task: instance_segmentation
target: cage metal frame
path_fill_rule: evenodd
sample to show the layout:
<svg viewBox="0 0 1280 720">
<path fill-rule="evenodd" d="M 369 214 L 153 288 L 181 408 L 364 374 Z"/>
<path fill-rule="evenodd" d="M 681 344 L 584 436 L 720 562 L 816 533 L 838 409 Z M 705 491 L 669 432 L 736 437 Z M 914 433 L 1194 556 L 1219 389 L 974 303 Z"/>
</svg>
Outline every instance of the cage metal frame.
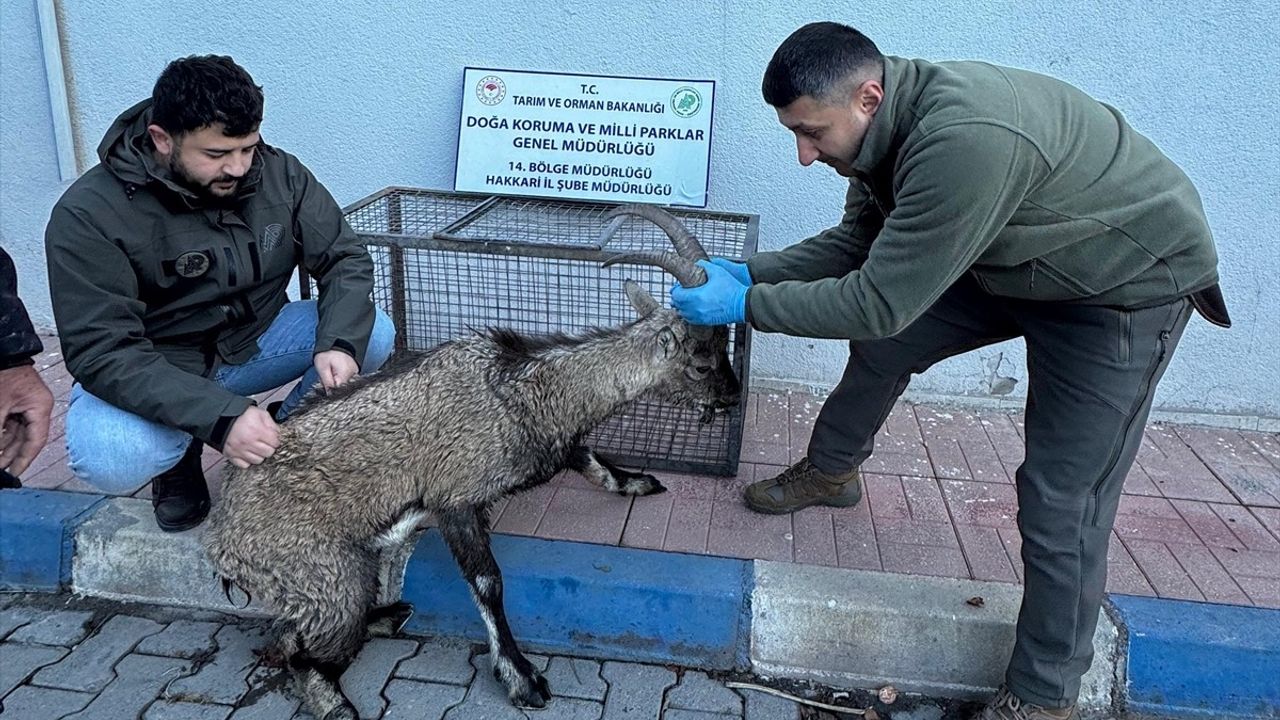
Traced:
<svg viewBox="0 0 1280 720">
<path fill-rule="evenodd" d="M 541 210 L 603 213 L 621 203 L 607 201 L 560 199 L 432 189 L 403 186 L 388 186 L 341 208 L 345 219 L 386 202 L 387 232 L 355 231 L 365 247 L 385 250 L 389 264 L 389 313 L 398 330 L 407 327 L 406 251 L 432 251 L 587 262 L 599 265 L 620 251 L 608 246 L 628 218 L 619 216 L 601 227 L 593 243 L 517 242 L 485 236 L 478 224 L 503 203 L 524 203 Z M 721 457 L 694 460 L 636 453 L 609 443 L 607 438 L 591 438 L 596 449 L 618 465 L 707 475 L 732 476 L 738 472 L 748 396 L 752 334 L 748 323 L 731 326 L 731 363 L 744 387 L 738 404 L 729 411 L 726 442 Z M 444 226 L 427 232 L 406 232 L 401 198 L 427 196 L 454 199 L 475 204 Z M 723 255 L 742 262 L 757 251 L 760 218 L 755 214 L 680 207 L 663 207 L 686 223 L 692 220 L 721 221 L 734 216 L 743 225 L 740 253 Z M 311 284 L 306 270 L 298 267 L 302 298 L 311 298 Z M 402 331 L 396 333 L 396 351 L 407 349 L 409 337 Z M 624 409 L 613 419 L 624 418 L 632 409 Z M 681 410 L 665 403 L 657 403 L 673 412 Z"/>
</svg>

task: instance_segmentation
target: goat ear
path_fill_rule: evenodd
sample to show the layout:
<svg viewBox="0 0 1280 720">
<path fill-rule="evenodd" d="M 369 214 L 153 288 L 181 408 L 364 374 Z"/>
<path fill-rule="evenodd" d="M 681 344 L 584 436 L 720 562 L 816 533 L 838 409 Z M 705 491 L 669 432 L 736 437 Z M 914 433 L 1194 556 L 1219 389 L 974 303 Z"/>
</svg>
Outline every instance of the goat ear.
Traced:
<svg viewBox="0 0 1280 720">
<path fill-rule="evenodd" d="M 679 350 L 679 341 L 676 335 L 670 327 L 662 327 L 656 335 L 656 348 L 659 355 L 664 359 L 669 359 Z"/>
<path fill-rule="evenodd" d="M 657 301 L 645 290 L 632 280 L 625 280 L 624 286 L 628 299 L 638 313 L 640 317 L 646 317 L 656 310 L 660 307 Z"/>
</svg>

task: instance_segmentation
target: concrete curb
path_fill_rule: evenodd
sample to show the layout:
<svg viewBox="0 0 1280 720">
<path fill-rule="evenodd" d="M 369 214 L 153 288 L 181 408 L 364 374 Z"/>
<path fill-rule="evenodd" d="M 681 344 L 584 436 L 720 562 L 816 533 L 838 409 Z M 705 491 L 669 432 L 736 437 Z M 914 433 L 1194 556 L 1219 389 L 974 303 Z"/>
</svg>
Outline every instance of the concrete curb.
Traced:
<svg viewBox="0 0 1280 720">
<path fill-rule="evenodd" d="M 1009 584 L 828 568 L 759 561 L 756 565 L 751 647 L 752 668 L 761 674 L 818 680 L 831 685 L 873 688 L 891 684 L 901 690 L 926 694 L 975 699 L 991 695 L 1000 684 L 1014 643 L 1016 620 L 1022 594 L 1021 587 Z M 1079 706 L 1087 711 L 1112 707 L 1116 679 L 1124 675 L 1117 627 L 1103 611 L 1094 637 L 1095 659 L 1083 682 Z"/>
<path fill-rule="evenodd" d="M 1127 695 L 1129 708 L 1150 714 L 1211 718 L 1280 718 L 1280 610 L 1264 609 L 1116 595 L 1112 600 L 1129 634 Z"/>
<path fill-rule="evenodd" d="M 766 676 L 812 679 L 843 686 L 873 688 L 890 683 L 903 690 L 957 697 L 982 696 L 999 682 L 1009 650 L 1021 589 L 1014 585 L 679 554 L 495 534 L 492 548 L 503 571 L 508 614 L 522 644 L 530 650 L 613 659 L 677 664 L 706 669 L 748 669 Z M 1280 611 L 1114 595 L 1095 635 L 1095 660 L 1082 691 L 1082 705 L 1094 714 L 1128 709 L 1162 717 L 1280 718 Z M 45 491 L 0 491 L 0 589 L 27 591 L 71 590 L 86 595 L 255 615 L 259 607 L 238 608 L 227 602 L 201 550 L 202 528 L 174 535 L 158 531 L 148 501 Z M 436 531 L 429 531 L 418 545 L 405 574 L 404 597 L 419 609 L 408 631 L 481 640 L 484 630 L 455 564 Z M 971 597 L 983 597 L 981 608 L 965 603 Z"/>
<path fill-rule="evenodd" d="M 0 491 L 0 590 L 25 590 L 56 591 L 65 586 L 71 576 L 74 534 L 78 525 L 89 517 L 91 510 L 102 501 L 101 496 L 32 489 Z"/>
</svg>

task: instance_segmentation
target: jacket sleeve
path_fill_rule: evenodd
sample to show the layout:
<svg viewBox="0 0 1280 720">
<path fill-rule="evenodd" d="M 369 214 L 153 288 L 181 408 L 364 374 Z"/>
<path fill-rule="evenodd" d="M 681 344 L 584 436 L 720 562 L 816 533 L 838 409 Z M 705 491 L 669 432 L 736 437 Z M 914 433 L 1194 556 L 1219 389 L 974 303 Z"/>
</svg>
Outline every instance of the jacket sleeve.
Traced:
<svg viewBox="0 0 1280 720">
<path fill-rule="evenodd" d="M 174 366 L 161 355 L 145 335 L 144 311 L 135 274 L 126 254 L 79 211 L 59 205 L 54 208 L 46 232 L 46 253 L 54 315 L 68 371 L 88 392 L 117 407 L 163 425 L 179 428 L 220 450 L 231 423 L 254 402 L 226 390 L 213 381 Z"/>
<path fill-rule="evenodd" d="M 755 328 L 765 331 L 820 338 L 871 339 L 896 335 L 921 315 L 975 262 L 1001 232 L 1031 186 L 1041 160 L 1031 144 L 1013 132 L 998 126 L 972 124 L 940 129 L 905 149 L 895 179 L 895 204 L 861 268 L 833 278 L 754 285 L 747 294 L 747 317 Z"/>
<path fill-rule="evenodd" d="M 885 220 L 878 207 L 860 183 L 851 179 L 848 185 L 842 219 L 838 225 L 780 251 L 757 253 L 747 260 L 753 283 L 776 283 L 788 280 L 814 280 L 826 277 L 841 276 L 860 267 L 866 260 L 870 246 Z"/>
<path fill-rule="evenodd" d="M 11 368 L 32 363 L 32 358 L 43 350 L 43 345 L 37 334 L 17 293 L 17 279 L 15 266 L 11 258 L 4 249 L 0 246 L 0 370 Z"/>
<path fill-rule="evenodd" d="M 315 344 L 315 353 L 336 349 L 346 352 L 362 366 L 374 322 L 374 307 L 371 297 L 373 286 L 373 263 L 368 253 L 343 215 L 341 209 L 327 190 L 304 165 L 294 160 L 295 205 L 294 210 L 295 235 L 301 242 L 303 267 L 316 280 L 318 288 L 318 321 Z"/>
</svg>

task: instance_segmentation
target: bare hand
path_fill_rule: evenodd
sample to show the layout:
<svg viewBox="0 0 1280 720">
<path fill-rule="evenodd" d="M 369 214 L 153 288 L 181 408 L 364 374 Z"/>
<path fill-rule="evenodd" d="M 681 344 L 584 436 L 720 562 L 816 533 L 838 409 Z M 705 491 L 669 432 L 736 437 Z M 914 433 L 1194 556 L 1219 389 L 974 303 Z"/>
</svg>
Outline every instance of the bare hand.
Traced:
<svg viewBox="0 0 1280 720">
<path fill-rule="evenodd" d="M 54 401 L 52 394 L 33 366 L 26 365 L 0 371 L 0 467 L 17 476 L 26 470 L 47 443 L 51 412 Z"/>
<path fill-rule="evenodd" d="M 317 370 L 322 387 L 327 391 L 339 386 L 345 383 L 358 373 L 358 365 L 351 356 L 340 350 L 329 350 L 315 354 L 314 365 Z"/>
<path fill-rule="evenodd" d="M 235 466 L 243 469 L 261 463 L 275 452 L 280 443 L 278 426 L 267 411 L 252 405 L 236 420 L 229 431 L 222 451 L 225 457 Z"/>
</svg>

